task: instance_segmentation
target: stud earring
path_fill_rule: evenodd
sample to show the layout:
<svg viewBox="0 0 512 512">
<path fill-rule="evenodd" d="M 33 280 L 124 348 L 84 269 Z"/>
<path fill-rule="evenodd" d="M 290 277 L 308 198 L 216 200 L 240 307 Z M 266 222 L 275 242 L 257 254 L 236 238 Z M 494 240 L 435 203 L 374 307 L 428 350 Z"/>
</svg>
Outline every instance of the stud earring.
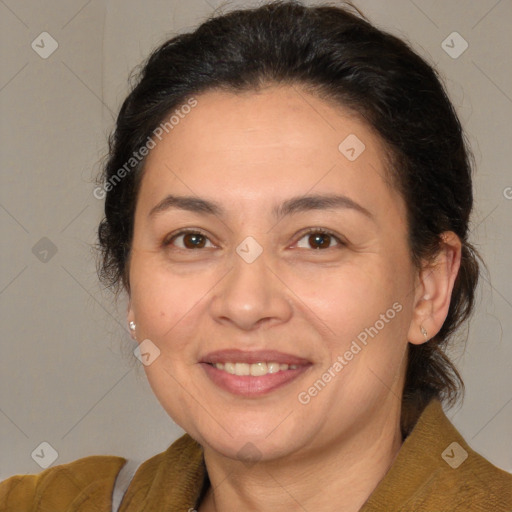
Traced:
<svg viewBox="0 0 512 512">
<path fill-rule="evenodd" d="M 428 339 L 428 333 L 426 329 L 422 326 L 420 326 L 420 330 L 425 339 Z"/>
<path fill-rule="evenodd" d="M 136 327 L 136 325 L 134 321 L 130 321 L 129 324 L 129 329 L 133 332 L 135 331 Z"/>
</svg>

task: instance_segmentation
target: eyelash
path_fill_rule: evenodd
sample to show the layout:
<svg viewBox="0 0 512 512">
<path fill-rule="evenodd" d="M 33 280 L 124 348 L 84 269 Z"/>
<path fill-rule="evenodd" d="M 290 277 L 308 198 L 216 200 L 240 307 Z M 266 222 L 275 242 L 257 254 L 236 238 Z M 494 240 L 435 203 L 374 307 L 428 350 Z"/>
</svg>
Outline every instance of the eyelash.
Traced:
<svg viewBox="0 0 512 512">
<path fill-rule="evenodd" d="M 320 250 L 326 251 L 325 250 L 338 248 L 346 246 L 346 242 L 341 239 L 331 231 L 323 228 L 308 228 L 307 230 L 301 233 L 297 241 L 299 241 L 306 236 L 310 234 L 316 234 L 327 235 L 331 237 L 339 244 L 338 247 L 329 247 L 325 249 L 310 249 L 315 251 Z M 190 234 L 195 234 L 203 236 L 209 240 L 208 236 L 205 233 L 198 229 L 190 228 L 186 228 L 175 234 L 168 237 L 164 240 L 163 245 L 166 247 L 170 246 L 175 239 L 183 235 Z M 179 247 L 178 250 L 188 251 L 197 250 L 195 249 L 191 249 L 183 248 Z"/>
</svg>

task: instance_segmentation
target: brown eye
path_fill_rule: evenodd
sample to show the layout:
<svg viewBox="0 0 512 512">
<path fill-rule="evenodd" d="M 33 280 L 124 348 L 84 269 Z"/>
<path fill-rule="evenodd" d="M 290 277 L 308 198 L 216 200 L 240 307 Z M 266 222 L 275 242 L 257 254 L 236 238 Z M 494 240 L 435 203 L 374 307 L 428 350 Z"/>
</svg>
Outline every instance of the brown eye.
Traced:
<svg viewBox="0 0 512 512">
<path fill-rule="evenodd" d="M 328 249 L 334 247 L 330 244 L 334 241 L 340 246 L 344 245 L 342 241 L 338 237 L 333 234 L 329 232 L 317 229 L 312 229 L 303 235 L 299 241 L 298 247 L 307 249 L 311 248 L 316 250 L 323 249 Z M 305 245 L 300 245 L 300 240 L 302 240 L 305 239 L 306 241 Z"/>
<path fill-rule="evenodd" d="M 312 247 L 316 249 L 321 248 L 328 248 L 330 245 L 330 239 L 331 239 L 330 235 L 322 234 L 324 233 L 321 233 L 317 234 L 309 235 L 308 240 Z"/>
<path fill-rule="evenodd" d="M 165 245 L 174 245 L 181 249 L 201 249 L 205 247 L 208 242 L 212 248 L 213 246 L 206 236 L 198 232 L 192 231 L 184 231 L 172 237 Z"/>
</svg>

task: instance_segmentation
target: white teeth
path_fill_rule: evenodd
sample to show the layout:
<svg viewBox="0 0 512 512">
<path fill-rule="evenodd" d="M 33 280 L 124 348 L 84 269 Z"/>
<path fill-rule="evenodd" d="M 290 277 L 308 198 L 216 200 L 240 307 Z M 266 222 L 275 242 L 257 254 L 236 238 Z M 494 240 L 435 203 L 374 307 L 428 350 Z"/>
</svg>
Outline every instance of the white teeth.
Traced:
<svg viewBox="0 0 512 512">
<path fill-rule="evenodd" d="M 264 375 L 268 373 L 268 368 L 266 363 L 264 362 L 259 362 L 250 365 L 250 375 L 255 376 L 260 376 Z"/>
<path fill-rule="evenodd" d="M 271 373 L 276 373 L 279 371 L 283 371 L 297 369 L 299 365 L 280 364 L 276 362 L 259 362 L 251 364 L 245 363 L 235 363 L 228 362 L 224 363 L 215 363 L 212 365 L 216 368 L 238 376 L 262 376 Z"/>
<path fill-rule="evenodd" d="M 224 371 L 225 371 L 231 374 L 235 374 L 235 365 L 232 363 L 225 363 L 224 367 Z M 220 369 L 222 369 L 221 367 Z"/>
<path fill-rule="evenodd" d="M 246 376 L 246 375 L 250 375 L 250 365 L 246 363 L 235 363 L 235 375 Z"/>
<path fill-rule="evenodd" d="M 269 362 L 271 363 L 267 363 L 268 373 L 276 373 L 279 371 L 280 367 L 279 363 L 273 362 Z"/>
</svg>

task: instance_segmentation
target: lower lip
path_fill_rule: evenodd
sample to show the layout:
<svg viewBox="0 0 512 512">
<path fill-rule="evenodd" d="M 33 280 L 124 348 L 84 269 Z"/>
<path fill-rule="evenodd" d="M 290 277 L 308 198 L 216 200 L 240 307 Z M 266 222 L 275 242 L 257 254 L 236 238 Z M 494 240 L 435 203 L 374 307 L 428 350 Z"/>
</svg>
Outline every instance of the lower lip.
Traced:
<svg viewBox="0 0 512 512">
<path fill-rule="evenodd" d="M 283 386 L 289 383 L 297 378 L 307 370 L 312 365 L 301 366 L 296 369 L 283 370 L 275 373 L 271 373 L 261 376 L 238 376 L 219 369 L 208 363 L 200 363 L 208 376 L 217 386 L 233 394 L 242 396 L 251 397 L 262 396 Z"/>
</svg>

